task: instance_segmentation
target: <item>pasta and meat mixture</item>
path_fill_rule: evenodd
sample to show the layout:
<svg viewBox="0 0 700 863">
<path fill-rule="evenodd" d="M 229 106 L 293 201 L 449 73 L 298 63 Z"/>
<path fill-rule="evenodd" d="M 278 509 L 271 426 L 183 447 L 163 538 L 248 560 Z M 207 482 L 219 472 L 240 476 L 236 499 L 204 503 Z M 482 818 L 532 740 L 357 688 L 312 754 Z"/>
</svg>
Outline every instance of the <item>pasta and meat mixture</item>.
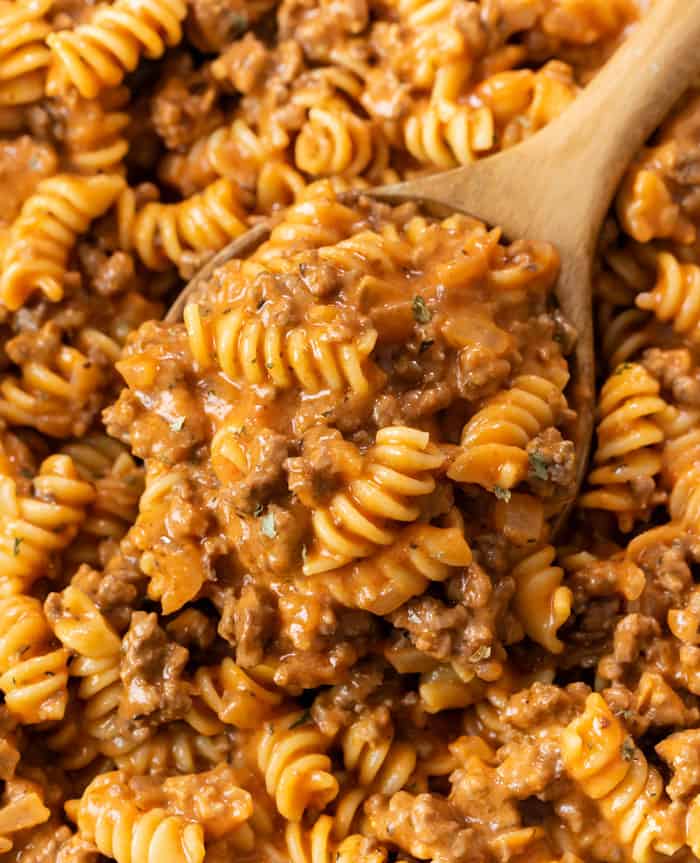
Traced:
<svg viewBox="0 0 700 863">
<path fill-rule="evenodd" d="M 629 167 L 601 236 L 594 284 L 597 337 L 596 437 L 587 482 L 574 502 L 576 400 L 568 376 L 577 334 L 556 307 L 557 251 L 544 243 L 505 240 L 498 229 L 461 215 L 437 216 L 375 202 L 366 188 L 464 164 L 515 145 L 563 113 L 647 10 L 640 0 L 0 0 L 0 838 L 0 863 L 659 863 L 700 859 L 700 412 L 700 90 L 691 88 Z M 229 261 L 190 297 L 180 322 L 164 323 L 164 314 L 187 280 L 231 240 L 264 221 L 270 236 L 247 259 Z M 555 522 L 571 507 L 565 533 L 554 533 Z"/>
</svg>

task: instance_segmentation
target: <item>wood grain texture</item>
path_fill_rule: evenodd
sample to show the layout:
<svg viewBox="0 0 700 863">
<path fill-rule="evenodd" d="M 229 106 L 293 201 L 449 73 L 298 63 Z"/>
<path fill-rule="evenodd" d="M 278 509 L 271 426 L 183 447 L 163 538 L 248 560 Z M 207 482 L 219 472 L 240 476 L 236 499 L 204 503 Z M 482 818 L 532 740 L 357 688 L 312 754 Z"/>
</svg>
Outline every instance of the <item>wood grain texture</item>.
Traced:
<svg viewBox="0 0 700 863">
<path fill-rule="evenodd" d="M 584 478 L 594 424 L 595 377 L 592 312 L 592 269 L 599 229 L 625 170 L 632 158 L 700 71 L 700 0 L 659 0 L 584 91 L 562 115 L 532 137 L 510 149 L 467 166 L 374 190 L 368 194 L 391 203 L 412 200 L 466 213 L 503 228 L 506 238 L 543 239 L 556 245 L 562 261 L 556 296 L 564 314 L 579 332 L 572 372 L 570 401 L 579 411 L 576 432 L 577 458 L 576 483 L 570 494 L 572 503 Z M 167 321 L 179 321 L 187 298 L 225 261 L 251 253 L 269 232 L 265 225 L 259 225 L 226 247 L 190 282 L 168 313 Z"/>
</svg>

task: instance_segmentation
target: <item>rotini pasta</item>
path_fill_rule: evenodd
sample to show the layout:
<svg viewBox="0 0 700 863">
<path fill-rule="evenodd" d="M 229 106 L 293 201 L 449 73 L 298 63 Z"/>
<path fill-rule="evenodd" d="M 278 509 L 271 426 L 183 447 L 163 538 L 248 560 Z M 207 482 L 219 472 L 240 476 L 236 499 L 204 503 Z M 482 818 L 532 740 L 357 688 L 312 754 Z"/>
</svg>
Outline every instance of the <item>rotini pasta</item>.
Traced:
<svg viewBox="0 0 700 863">
<path fill-rule="evenodd" d="M 16 3 L 4 2 L 0 10 L 0 106 L 10 107 L 32 103 L 42 98 L 44 94 L 45 78 L 50 56 L 44 40 L 52 30 L 44 17 L 51 8 L 52 0 L 31 0 L 31 2 Z"/>
<path fill-rule="evenodd" d="M 549 545 L 528 555 L 516 565 L 512 574 L 516 581 L 516 590 L 514 601 L 516 613 L 527 635 L 553 653 L 559 653 L 564 649 L 564 645 L 557 636 L 557 631 L 568 619 L 571 611 L 572 595 L 570 588 L 561 585 L 564 574 L 560 566 L 552 566 L 556 553 L 553 546 Z"/>
<path fill-rule="evenodd" d="M 647 510 L 655 487 L 654 480 L 661 468 L 661 454 L 655 447 L 663 441 L 663 431 L 654 418 L 667 407 L 659 395 L 659 384 L 641 365 L 628 363 L 618 368 L 603 386 L 598 410 L 600 421 L 597 428 L 598 446 L 594 459 L 595 466 L 589 475 L 588 482 L 593 488 L 581 497 L 581 506 L 607 510 L 616 513 L 621 529 L 630 530 L 635 519 Z M 633 493 L 633 485 L 643 493 L 639 498 Z"/>
<path fill-rule="evenodd" d="M 64 91 L 68 85 L 73 85 L 83 98 L 94 99 L 104 87 L 119 86 L 127 72 L 135 70 L 142 53 L 149 59 L 160 58 L 168 46 L 176 45 L 182 37 L 181 23 L 186 13 L 186 4 L 180 0 L 150 0 L 138 3 L 133 0 L 119 0 L 111 5 L 97 8 L 88 24 L 80 25 L 74 29 L 50 34 L 46 40 L 52 54 L 52 63 L 47 88 L 48 95 L 56 95 Z"/>
<path fill-rule="evenodd" d="M 562 740 L 562 756 L 566 770 L 589 797 L 595 800 L 602 816 L 610 821 L 621 844 L 635 863 L 643 863 L 653 856 L 654 845 L 660 830 L 659 817 L 663 806 L 662 793 L 663 783 L 657 771 L 648 765 L 643 754 L 626 734 L 619 720 L 615 717 L 599 694 L 592 694 L 587 698 L 585 712 L 564 729 Z"/>
<path fill-rule="evenodd" d="M 327 509 L 318 510 L 312 517 L 315 541 L 304 561 L 304 574 L 309 575 L 336 569 L 355 559 L 367 557 L 380 547 L 392 544 L 397 536 L 391 522 L 408 522 L 416 519 L 421 511 L 410 499 L 431 493 L 435 487 L 433 475 L 444 463 L 444 457 L 430 442 L 429 433 L 399 426 L 380 429 L 377 433 L 374 446 L 367 452 L 363 474 L 350 483 L 347 490 L 335 496 Z"/>
<path fill-rule="evenodd" d="M 345 333 L 341 324 L 323 318 L 324 308 L 318 307 L 317 322 L 313 321 L 313 309 L 310 314 L 313 322 L 284 332 L 283 328 L 274 324 L 265 326 L 257 315 L 244 309 L 231 311 L 211 321 L 204 317 L 196 304 L 189 304 L 184 313 L 191 353 L 199 369 L 206 370 L 216 362 L 225 374 L 235 381 L 239 379 L 251 385 L 272 384 L 280 389 L 288 389 L 298 384 L 310 395 L 326 389 L 339 393 L 349 388 L 358 395 L 367 395 L 370 389 L 371 355 L 376 343 L 376 332 L 370 329 L 360 333 Z"/>
<path fill-rule="evenodd" d="M 448 476 L 457 482 L 476 483 L 487 489 L 510 489 L 526 478 L 529 468 L 529 460 L 526 448 L 529 441 L 546 428 L 555 425 L 565 404 L 561 391 L 550 381 L 535 375 L 527 375 L 516 379 L 509 390 L 488 400 L 484 407 L 473 416 L 465 426 L 462 433 L 460 452 L 448 469 Z"/>
<path fill-rule="evenodd" d="M 5 703 L 10 711 L 27 723 L 35 723 L 62 718 L 66 707 L 68 674 L 67 665 L 68 652 L 64 649 L 52 647 L 52 634 L 48 626 L 39 601 L 31 597 L 18 595 L 0 599 L 0 688 L 5 696 Z"/>
<path fill-rule="evenodd" d="M 0 278 L 0 301 L 11 310 L 19 309 L 35 291 L 41 291 L 50 301 L 57 302 L 63 297 L 65 276 L 69 255 L 78 235 L 85 232 L 93 219 L 104 214 L 115 201 L 124 184 L 120 177 L 106 174 L 91 177 L 63 174 L 41 181 L 35 192 L 25 203 L 19 216 L 12 226 L 2 262 L 2 274 Z"/>
<path fill-rule="evenodd" d="M 0 593 L 7 595 L 27 592 L 35 580 L 48 575 L 51 557 L 68 546 L 85 520 L 87 508 L 95 498 L 95 490 L 92 484 L 81 479 L 70 457 L 66 455 L 54 455 L 45 460 L 33 482 L 33 494 L 27 495 L 19 494 L 15 478 L 5 475 L 0 461 L 0 512 L 2 516 L 2 528 L 0 532 Z"/>
<path fill-rule="evenodd" d="M 310 808 L 321 809 L 337 796 L 339 788 L 337 780 L 330 770 L 331 766 L 330 758 L 325 754 L 330 742 L 311 724 L 306 724 L 303 713 L 290 713 L 271 721 L 257 734 L 255 742 L 259 767 L 264 776 L 267 793 L 274 797 L 279 813 L 290 822 L 300 822 L 305 810 Z"/>
</svg>

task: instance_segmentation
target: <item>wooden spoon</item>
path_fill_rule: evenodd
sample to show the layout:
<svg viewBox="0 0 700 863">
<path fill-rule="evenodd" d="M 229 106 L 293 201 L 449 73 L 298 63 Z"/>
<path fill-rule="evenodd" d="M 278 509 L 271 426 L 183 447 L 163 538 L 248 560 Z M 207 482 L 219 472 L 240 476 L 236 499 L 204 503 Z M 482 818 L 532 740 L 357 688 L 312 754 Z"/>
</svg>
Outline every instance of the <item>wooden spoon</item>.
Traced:
<svg viewBox="0 0 700 863">
<path fill-rule="evenodd" d="M 593 428 L 595 390 L 592 311 L 592 270 L 599 231 L 616 189 L 629 162 L 700 71 L 700 0 L 657 0 L 650 11 L 583 92 L 559 118 L 517 146 L 467 166 L 390 186 L 380 187 L 365 193 L 392 204 L 410 200 L 426 204 L 436 204 L 478 217 L 490 225 L 500 225 L 508 238 L 540 239 L 553 243 L 561 256 L 561 271 L 556 292 L 561 310 L 579 333 L 572 370 L 572 401 L 578 412 L 576 432 L 577 462 L 576 485 L 572 492 L 572 499 L 583 481 Z M 225 261 L 251 253 L 268 235 L 269 227 L 260 224 L 225 247 L 188 284 L 170 310 L 165 320 L 179 321 L 188 298 Z"/>
</svg>

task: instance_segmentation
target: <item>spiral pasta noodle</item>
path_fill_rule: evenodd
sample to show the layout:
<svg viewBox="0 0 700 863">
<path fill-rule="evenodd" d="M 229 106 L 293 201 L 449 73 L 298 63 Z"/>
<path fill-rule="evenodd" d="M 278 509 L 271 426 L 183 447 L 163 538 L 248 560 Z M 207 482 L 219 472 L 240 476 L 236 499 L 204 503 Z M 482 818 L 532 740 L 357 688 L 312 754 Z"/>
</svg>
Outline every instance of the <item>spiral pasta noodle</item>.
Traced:
<svg viewBox="0 0 700 863">
<path fill-rule="evenodd" d="M 68 674 L 67 665 L 68 652 L 63 648 L 53 648 L 52 643 L 52 633 L 48 626 L 39 601 L 27 596 L 18 595 L 0 599 L 0 688 L 5 696 L 5 703 L 10 711 L 27 724 L 62 719 L 66 707 Z"/>
<path fill-rule="evenodd" d="M 192 355 L 200 369 L 210 368 L 215 362 L 232 380 L 242 380 L 251 385 L 271 384 L 283 390 L 299 384 L 305 392 L 313 394 L 327 389 L 337 393 L 349 389 L 358 395 L 366 395 L 370 389 L 370 375 L 373 364 L 370 357 L 376 343 L 376 331 L 370 328 L 352 337 L 344 334 L 334 322 L 322 320 L 285 331 L 283 327 L 273 324 L 265 326 L 257 315 L 244 309 L 229 311 L 210 322 L 203 317 L 196 303 L 186 306 L 184 316 Z"/>
<path fill-rule="evenodd" d="M 135 70 L 142 53 L 150 59 L 158 59 L 169 46 L 177 45 L 182 36 L 181 23 L 186 13 L 186 4 L 181 0 L 118 0 L 114 3 L 97 9 L 89 23 L 80 25 L 74 29 L 50 34 L 46 40 L 51 51 L 52 61 L 47 88 L 48 95 L 58 95 L 73 84 L 83 98 L 95 99 L 103 88 L 120 85 L 126 73 Z"/>
<path fill-rule="evenodd" d="M 656 283 L 651 291 L 641 293 L 637 296 L 636 303 L 639 308 L 650 311 L 663 323 L 671 322 L 675 331 L 688 338 L 690 342 L 698 342 L 700 338 L 700 267 L 693 264 L 683 264 L 672 254 L 661 251 L 658 255 L 658 275 Z"/>
<path fill-rule="evenodd" d="M 367 851 L 364 846 L 367 841 L 359 833 L 346 837 L 339 843 L 333 841 L 331 834 L 334 822 L 331 816 L 323 815 L 318 818 L 310 829 L 305 831 L 299 823 L 289 823 L 285 830 L 286 849 L 290 863 L 384 863 L 388 857 L 385 849 L 376 849 Z"/>
<path fill-rule="evenodd" d="M 562 732 L 562 757 L 566 771 L 580 786 L 584 793 L 595 801 L 601 814 L 611 825 L 633 863 L 645 863 L 652 857 L 655 841 L 660 829 L 658 818 L 664 804 L 662 798 L 663 783 L 657 770 L 649 766 L 643 754 L 626 735 L 625 729 L 599 694 L 595 693 L 588 696 L 583 714 L 571 722 Z"/>
<path fill-rule="evenodd" d="M 341 740 L 344 764 L 348 770 L 354 771 L 360 786 L 372 786 L 382 793 L 392 794 L 401 789 L 408 781 L 415 769 L 417 761 L 417 754 L 414 746 L 405 741 L 395 741 L 393 724 L 389 724 L 383 737 L 378 740 L 374 732 L 372 717 L 369 715 L 365 717 L 361 716 L 344 731 Z"/>
<path fill-rule="evenodd" d="M 560 566 L 552 566 L 557 552 L 552 545 L 548 545 L 543 548 L 528 555 L 516 565 L 512 572 L 516 582 L 516 591 L 514 599 L 514 609 L 527 635 L 553 653 L 560 653 L 564 646 L 557 636 L 557 631 L 567 620 L 571 612 L 572 596 L 570 589 L 561 585 L 564 574 Z"/>
<path fill-rule="evenodd" d="M 464 427 L 461 438 L 460 451 L 448 470 L 448 476 L 457 482 L 476 483 L 491 491 L 497 486 L 503 489 L 510 489 L 527 477 L 530 462 L 526 449 L 528 442 L 545 429 L 555 425 L 565 402 L 563 395 L 557 386 L 545 378 L 535 375 L 524 375 L 515 379 L 510 389 L 487 400 L 483 408 L 472 417 Z"/>
<path fill-rule="evenodd" d="M 79 828 L 82 834 L 94 842 L 99 852 L 119 863 L 136 863 L 158 859 L 171 861 L 175 863 L 203 863 L 205 852 L 203 830 L 201 825 L 190 822 L 161 808 L 141 811 L 124 795 L 115 796 L 112 786 L 123 784 L 122 773 L 102 773 L 86 789 L 80 801 L 77 818 Z"/>
<path fill-rule="evenodd" d="M 52 0 L 30 0 L 30 2 L 17 3 L 5 2 L 0 7 L 0 106 L 10 107 L 28 104 L 43 98 L 46 73 L 51 54 L 44 43 L 52 28 L 43 18 L 52 6 Z"/>
<path fill-rule="evenodd" d="M 176 204 L 148 203 L 136 212 L 132 190 L 126 190 L 119 202 L 120 233 L 125 247 L 135 249 L 146 266 L 154 270 L 162 270 L 173 264 L 177 266 L 181 265 L 187 254 L 216 252 L 247 229 L 244 214 L 238 199 L 237 185 L 231 179 L 223 178 L 214 182 L 200 193 Z"/>
<path fill-rule="evenodd" d="M 101 372 L 80 350 L 61 344 L 50 364 L 39 360 L 29 360 L 22 364 L 20 379 L 10 374 L 0 377 L 0 417 L 12 425 L 32 427 L 43 433 L 53 437 L 65 437 L 82 434 L 87 429 L 97 406 L 94 401 L 102 380 Z"/>
<path fill-rule="evenodd" d="M 81 479 L 70 457 L 66 455 L 54 455 L 45 460 L 33 482 L 33 494 L 29 496 L 19 495 L 16 482 L 12 477 L 5 475 L 0 461 L 0 512 L 2 516 L 2 527 L 0 531 L 0 595 L 17 594 L 28 591 L 35 580 L 48 574 L 51 557 L 69 545 L 85 520 L 87 508 L 95 498 L 95 490 L 92 484 Z"/>
<path fill-rule="evenodd" d="M 76 99 L 70 102 L 66 119 L 64 136 L 67 163 L 70 170 L 83 174 L 91 174 L 102 172 L 113 174 L 121 173 L 123 169 L 122 163 L 129 150 L 129 141 L 125 134 L 131 121 L 128 112 L 129 92 L 124 86 L 104 93 L 99 99 L 93 100 Z"/>
<path fill-rule="evenodd" d="M 473 110 L 461 105 L 446 119 L 442 119 L 435 107 L 426 104 L 417 108 L 405 121 L 404 130 L 404 139 L 406 148 L 419 162 L 446 169 L 468 164 L 475 160 L 479 154 L 489 151 L 494 143 L 494 122 L 492 112 L 484 106 Z"/>
<path fill-rule="evenodd" d="M 71 174 L 59 174 L 41 182 L 32 196 L 25 202 L 19 215 L 12 226 L 2 262 L 2 275 L 0 279 L 0 301 L 10 310 L 19 309 L 35 291 L 40 291 L 53 303 L 63 298 L 63 286 L 69 255 L 78 235 L 84 233 L 94 219 L 104 214 L 116 200 L 125 183 L 119 176 L 107 174 L 87 177 Z"/>
<path fill-rule="evenodd" d="M 256 740 L 257 760 L 264 777 L 267 793 L 274 798 L 279 813 L 290 822 L 299 822 L 307 808 L 322 808 L 337 797 L 339 788 L 337 780 L 331 771 L 331 762 L 326 752 L 330 742 L 314 725 L 306 724 L 302 713 L 291 713 L 269 722 L 264 730 L 258 733 Z"/>
<path fill-rule="evenodd" d="M 664 434 L 656 418 L 667 406 L 659 396 L 659 384 L 642 366 L 632 363 L 622 365 L 608 378 L 601 391 L 598 413 L 600 419 L 597 428 L 598 447 L 594 459 L 594 467 L 587 478 L 591 489 L 581 497 L 581 506 L 606 510 L 616 513 L 622 530 L 629 530 L 635 519 L 645 508 L 644 500 L 639 501 L 633 493 L 630 484 L 646 480 L 654 489 L 654 479 L 661 469 L 661 453 L 655 447 L 663 441 Z"/>
<path fill-rule="evenodd" d="M 283 698 L 281 694 L 261 685 L 230 658 L 226 658 L 217 666 L 199 668 L 195 675 L 195 683 L 200 697 L 206 706 L 212 710 L 222 722 L 246 729 L 256 728 L 277 712 L 276 708 L 282 704 Z"/>
<path fill-rule="evenodd" d="M 472 560 L 471 551 L 460 527 L 441 527 L 419 524 L 403 529 L 388 548 L 381 550 L 367 558 L 323 576 L 324 581 L 338 601 L 349 607 L 354 607 L 382 615 L 391 613 L 412 597 L 422 594 L 430 582 L 443 582 L 460 568 L 468 566 Z"/>
<path fill-rule="evenodd" d="M 409 427 L 396 426 L 379 429 L 374 445 L 366 455 L 363 475 L 349 483 L 347 490 L 337 493 L 327 507 L 316 510 L 312 516 L 314 542 L 306 557 L 303 568 L 305 576 L 339 568 L 355 559 L 367 557 L 380 547 L 390 545 L 395 541 L 396 531 L 392 523 L 413 521 L 419 516 L 420 508 L 411 499 L 429 494 L 435 489 L 434 473 L 444 464 L 444 457 L 430 442 L 429 434 Z"/>
</svg>

